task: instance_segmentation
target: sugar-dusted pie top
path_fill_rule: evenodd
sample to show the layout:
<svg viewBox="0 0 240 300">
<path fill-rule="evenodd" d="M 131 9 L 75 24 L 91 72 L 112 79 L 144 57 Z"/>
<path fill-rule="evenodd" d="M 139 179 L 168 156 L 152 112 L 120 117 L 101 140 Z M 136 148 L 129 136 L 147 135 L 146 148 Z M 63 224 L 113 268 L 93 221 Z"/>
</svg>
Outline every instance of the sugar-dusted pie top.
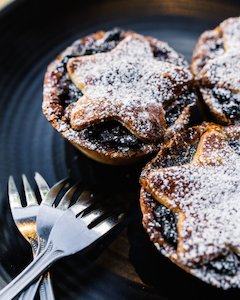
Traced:
<svg viewBox="0 0 240 300">
<path fill-rule="evenodd" d="M 185 219 L 182 224 L 181 230 L 179 236 L 181 242 L 178 247 L 182 249 L 179 255 L 180 260 L 185 264 L 192 262 L 198 263 L 205 258 L 214 258 L 232 249 L 238 253 L 240 250 L 240 227 L 239 223 L 240 213 L 240 203 L 239 199 L 240 191 L 240 162 L 239 157 L 232 158 L 225 164 L 213 167 L 209 166 L 198 167 L 194 166 L 173 167 L 162 172 L 155 171 L 150 174 L 149 180 L 152 188 L 160 187 L 161 191 L 152 192 L 160 198 L 162 190 L 166 198 L 165 203 L 166 206 L 183 214 Z"/>
<path fill-rule="evenodd" d="M 240 286 L 240 277 L 238 257 L 240 252 L 240 163 L 240 126 L 222 127 L 206 123 L 186 133 L 186 144 L 180 139 L 168 143 L 174 148 L 165 147 L 153 161 L 147 165 L 141 177 L 141 183 L 145 193 L 149 193 L 153 200 L 147 200 L 143 203 L 144 223 L 150 234 L 151 239 L 158 245 L 164 254 L 191 273 L 207 282 L 225 289 Z M 156 201 L 175 215 L 177 241 L 176 245 L 172 245 L 165 241 L 160 231 L 160 241 L 158 234 L 159 230 L 163 230 L 156 220 L 150 208 Z M 192 151 L 188 150 L 188 161 L 181 163 L 181 158 L 174 160 L 176 147 L 181 154 L 181 147 L 188 149 L 193 148 L 196 143 L 197 147 L 192 156 Z M 173 160 L 173 164 L 165 167 L 164 159 Z M 229 271 L 232 263 L 233 273 L 225 272 L 225 266 Z"/>
<path fill-rule="evenodd" d="M 154 198 L 159 201 L 174 212 L 179 213 L 178 224 L 178 259 L 185 264 L 198 263 L 215 258 L 221 254 L 225 254 L 229 251 L 240 252 L 240 185 L 240 143 L 235 141 L 234 148 L 230 146 L 226 138 L 225 134 L 217 131 L 211 131 L 203 134 L 201 138 L 195 155 L 191 163 L 185 164 L 181 166 L 174 166 L 166 168 L 156 168 L 149 172 L 146 181 L 146 190 L 151 193 Z"/>
<path fill-rule="evenodd" d="M 224 125 L 237 124 L 240 119 L 240 82 L 239 78 L 240 68 L 240 17 L 230 18 L 224 21 L 217 27 L 213 30 L 204 32 L 199 39 L 194 51 L 191 66 L 192 71 L 200 88 L 204 100 L 213 114 L 217 121 Z"/>
<path fill-rule="evenodd" d="M 219 24 L 219 26 L 212 30 L 204 32 L 200 37 L 198 43 L 197 43 L 193 54 L 192 69 L 193 73 L 197 76 L 203 67 L 212 60 L 225 54 L 226 53 L 232 53 L 232 58 L 234 53 L 237 55 L 239 54 L 240 44 L 240 17 L 236 17 L 234 18 L 230 18 L 226 20 Z M 222 67 L 224 68 L 225 66 L 223 63 Z"/>
<path fill-rule="evenodd" d="M 192 80 L 192 76 L 188 69 L 155 59 L 149 43 L 143 36 L 136 34 L 131 34 L 124 39 L 110 52 L 71 58 L 66 66 L 71 79 L 78 88 L 83 92 L 83 96 L 79 99 L 73 108 L 71 114 L 71 125 L 73 129 L 80 130 L 94 124 L 107 120 L 116 120 L 123 124 L 129 130 L 141 139 L 150 142 L 159 140 L 163 137 L 165 125 L 165 116 L 163 104 L 169 102 L 185 91 Z"/>
</svg>

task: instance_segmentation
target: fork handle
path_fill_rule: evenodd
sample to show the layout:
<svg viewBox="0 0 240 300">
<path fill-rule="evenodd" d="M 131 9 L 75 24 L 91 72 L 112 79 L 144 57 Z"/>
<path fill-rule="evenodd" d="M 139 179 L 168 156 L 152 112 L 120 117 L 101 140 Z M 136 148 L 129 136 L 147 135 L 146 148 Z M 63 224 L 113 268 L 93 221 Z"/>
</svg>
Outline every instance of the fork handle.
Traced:
<svg viewBox="0 0 240 300">
<path fill-rule="evenodd" d="M 20 292 L 28 286 L 48 269 L 50 265 L 59 259 L 65 256 L 64 252 L 53 249 L 51 243 L 49 243 L 44 251 L 37 256 L 19 275 L 15 278 L 4 288 L 0 292 L 0 299 L 10 300 L 17 296 Z"/>
<path fill-rule="evenodd" d="M 51 272 L 48 272 L 46 273 L 29 287 L 28 286 L 27 290 L 22 292 L 18 300 L 34 300 L 37 292 L 39 286 L 39 288 L 40 300 L 55 300 L 55 298 L 51 282 L 50 273 Z"/>
<path fill-rule="evenodd" d="M 55 300 L 55 298 L 52 286 L 50 272 L 48 272 L 43 276 L 42 281 L 39 288 L 40 300 Z"/>
<path fill-rule="evenodd" d="M 40 278 L 30 286 L 27 290 L 22 292 L 18 300 L 34 300 L 40 283 L 41 283 L 41 279 Z M 46 298 L 43 298 L 40 300 L 44 299 L 48 299 Z"/>
</svg>

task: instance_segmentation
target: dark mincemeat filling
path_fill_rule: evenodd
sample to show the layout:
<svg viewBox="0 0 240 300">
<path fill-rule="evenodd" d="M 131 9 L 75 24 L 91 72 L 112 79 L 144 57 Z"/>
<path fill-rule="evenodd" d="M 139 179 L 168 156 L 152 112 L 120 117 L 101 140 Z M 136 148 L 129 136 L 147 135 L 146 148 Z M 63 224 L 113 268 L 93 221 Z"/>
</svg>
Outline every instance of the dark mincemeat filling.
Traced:
<svg viewBox="0 0 240 300">
<path fill-rule="evenodd" d="M 105 149 L 122 150 L 122 151 L 131 149 L 134 150 L 141 149 L 145 143 L 140 140 L 132 134 L 123 126 L 119 123 L 114 121 L 109 121 L 92 126 L 88 128 L 84 132 L 84 137 L 97 145 L 100 141 L 102 147 Z"/>
<path fill-rule="evenodd" d="M 216 259 L 208 263 L 208 268 L 213 270 L 216 272 L 224 275 L 233 276 L 237 274 L 240 265 L 240 261 L 238 255 L 233 253 L 229 253 L 227 256 L 223 256 Z"/>
<path fill-rule="evenodd" d="M 154 210 L 154 214 L 157 222 L 160 226 L 161 234 L 163 237 L 165 241 L 166 241 L 176 249 L 177 245 L 177 230 L 176 225 L 177 219 L 177 215 L 173 213 L 167 208 L 159 203 L 156 203 L 156 206 Z M 152 200 L 153 201 L 154 201 L 152 197 L 150 196 Z"/>
<path fill-rule="evenodd" d="M 83 95 L 80 90 L 76 87 L 74 83 L 66 78 L 66 76 L 64 76 L 60 82 L 59 85 L 59 90 L 60 92 L 59 96 L 61 103 L 61 105 L 65 108 L 70 104 L 77 101 L 79 99 L 83 96 Z"/>
<path fill-rule="evenodd" d="M 232 120 L 240 118 L 240 105 L 238 97 L 231 93 L 227 93 L 223 91 L 221 90 L 223 89 L 214 89 L 216 88 L 212 89 L 213 97 L 217 99 L 220 104 L 222 108 L 223 113 L 229 118 Z"/>
<path fill-rule="evenodd" d="M 210 59 L 212 59 L 217 56 L 222 54 L 224 51 L 224 47 L 222 35 L 219 33 L 218 35 L 213 38 L 211 35 L 210 38 L 203 42 L 205 45 L 204 50 L 204 54 L 205 55 L 201 56 L 201 63 L 198 67 L 198 71 L 202 71 L 201 70 L 206 64 L 209 60 Z M 207 52 L 206 49 L 206 44 L 207 46 Z"/>
<path fill-rule="evenodd" d="M 165 113 L 165 118 L 167 127 L 169 127 L 172 125 L 173 125 L 180 115 L 185 107 L 190 104 L 196 102 L 196 96 L 195 94 L 188 91 L 187 92 L 181 95 L 174 101 L 168 104 L 166 104 L 164 105 Z"/>
<path fill-rule="evenodd" d="M 188 163 L 192 160 L 197 149 L 197 142 L 195 143 L 189 147 L 184 148 L 180 151 L 169 149 L 166 150 L 168 151 L 164 154 L 164 158 L 166 159 L 162 159 L 159 163 L 159 161 L 156 162 L 156 167 L 158 167 L 160 163 L 161 168 L 166 168 L 174 166 L 180 166 Z M 154 163 L 153 162 L 153 167 L 155 167 Z"/>
<path fill-rule="evenodd" d="M 240 142 L 239 138 L 238 140 L 231 139 L 233 140 L 228 141 L 229 146 L 239 155 L 240 155 Z"/>
<path fill-rule="evenodd" d="M 211 54 L 209 55 L 208 59 L 212 58 L 213 55 L 216 56 L 220 54 L 224 51 L 224 43 L 222 35 L 219 34 L 219 35 L 217 40 L 213 40 L 213 42 L 208 44 L 209 46 L 209 48 L 208 48 Z"/>
<path fill-rule="evenodd" d="M 169 56 L 169 52 L 165 50 L 165 51 L 161 49 L 159 49 L 156 47 L 154 47 L 153 50 L 153 56 L 156 58 L 161 58 L 161 60 L 167 60 Z"/>
<path fill-rule="evenodd" d="M 101 53 L 110 51 L 118 45 L 120 41 L 124 38 L 122 29 L 116 28 L 112 30 L 105 33 L 104 37 L 96 43 L 95 41 L 88 43 L 86 44 L 88 45 L 83 45 L 77 41 L 73 44 L 73 51 L 72 55 L 75 56 L 91 55 L 97 53 Z"/>
</svg>

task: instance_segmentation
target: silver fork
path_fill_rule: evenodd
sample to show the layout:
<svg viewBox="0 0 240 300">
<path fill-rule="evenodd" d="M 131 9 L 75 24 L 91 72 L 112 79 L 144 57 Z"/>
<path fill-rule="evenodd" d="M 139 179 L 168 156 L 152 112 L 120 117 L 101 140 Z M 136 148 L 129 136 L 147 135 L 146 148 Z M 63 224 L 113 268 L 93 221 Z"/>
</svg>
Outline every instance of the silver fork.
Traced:
<svg viewBox="0 0 240 300">
<path fill-rule="evenodd" d="M 52 228 L 51 233 L 47 235 L 48 241 L 43 250 L 19 275 L 2 290 L 0 292 L 1 299 L 10 300 L 16 296 L 25 288 L 29 285 L 48 269 L 52 264 L 61 258 L 86 249 L 91 245 L 121 222 L 123 220 L 124 212 L 123 208 L 109 208 L 109 202 L 105 207 L 103 206 L 97 207 L 93 204 L 91 199 L 82 199 L 85 197 L 80 197 L 80 199 L 72 206 L 68 209 L 59 217 L 57 209 L 55 209 L 57 220 Z M 42 233 L 44 233 L 44 228 L 47 229 L 53 225 L 51 219 L 54 215 L 52 210 L 50 214 L 45 214 L 45 219 L 42 225 Z"/>
<path fill-rule="evenodd" d="M 72 197 L 79 187 L 79 183 L 71 187 L 68 181 L 68 179 L 64 179 L 53 186 L 45 196 L 42 201 L 39 208 L 37 219 L 37 227 L 38 247 L 36 253 L 36 255 L 40 254 L 44 249 L 48 239 L 49 234 L 57 219 L 63 214 L 65 209 L 67 209 L 71 201 Z M 53 289 L 49 289 L 49 285 L 44 284 L 40 284 L 39 291 L 41 296 L 42 294 L 42 299 L 54 299 Z M 47 189 L 47 183 L 39 173 L 36 173 L 34 177 L 40 192 Z M 26 300 L 33 300 L 37 289 L 38 283 L 34 283 L 28 288 Z M 56 199 L 58 195 L 59 191 L 61 191 L 63 187 L 66 189 L 68 188 L 58 205 L 56 205 Z M 44 227 L 46 215 L 48 219 L 48 228 Z M 46 275 L 42 278 L 42 282 L 51 279 Z"/>
<path fill-rule="evenodd" d="M 10 176 L 8 185 L 9 199 L 10 206 L 12 214 L 14 221 L 20 232 L 27 241 L 31 244 L 32 248 L 33 256 L 36 256 L 38 245 L 37 235 L 36 218 L 39 212 L 39 206 L 35 195 L 25 175 L 22 175 L 22 178 L 27 206 L 23 208 L 21 199 L 12 176 Z M 40 279 L 30 288 L 26 291 L 22 293 L 19 299 L 24 300 L 24 299 L 29 300 L 34 299 L 37 290 L 41 281 L 40 290 L 40 299 L 46 299 L 46 297 L 50 300 L 54 298 L 50 277 L 49 271 L 43 278 L 42 280 Z M 48 185 L 44 179 L 39 175 L 41 174 L 36 173 L 35 177 L 39 190 L 42 200 L 48 195 L 48 199 L 52 198 L 52 203 L 58 194 L 65 185 L 66 181 L 61 182 L 50 190 Z"/>
<path fill-rule="evenodd" d="M 42 252 L 45 247 L 48 240 L 49 235 L 54 225 L 57 220 L 64 212 L 69 206 L 73 197 L 77 190 L 79 190 L 81 186 L 80 184 L 76 184 L 71 187 L 66 178 L 54 185 L 54 186 L 47 194 L 41 203 L 37 218 L 37 230 L 38 242 L 37 255 Z M 69 188 L 68 189 L 63 196 L 58 204 L 56 202 L 57 194 L 58 196 L 59 185 L 62 185 L 64 182 L 65 188 Z M 43 178 L 40 174 L 36 173 L 35 180 L 40 190 L 47 184 Z M 46 227 L 46 223 L 49 225 Z"/>
</svg>

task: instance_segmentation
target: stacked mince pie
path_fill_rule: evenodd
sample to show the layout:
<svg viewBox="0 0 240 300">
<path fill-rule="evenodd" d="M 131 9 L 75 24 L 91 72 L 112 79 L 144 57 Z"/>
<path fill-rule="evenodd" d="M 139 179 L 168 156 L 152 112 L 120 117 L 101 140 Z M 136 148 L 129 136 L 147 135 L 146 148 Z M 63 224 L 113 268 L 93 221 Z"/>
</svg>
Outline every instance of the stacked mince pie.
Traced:
<svg viewBox="0 0 240 300">
<path fill-rule="evenodd" d="M 92 159 L 103 163 L 115 165 L 128 164 L 154 153 L 156 157 L 145 166 L 140 177 L 141 189 L 140 202 L 143 215 L 143 225 L 159 251 L 180 267 L 206 282 L 224 289 L 240 287 L 240 122 L 240 18 L 231 18 L 221 23 L 217 28 L 202 34 L 195 48 L 191 66 L 186 62 L 184 58 L 163 41 L 118 29 L 106 32 L 98 32 L 77 41 L 63 52 L 49 67 L 45 76 L 44 89 L 43 112 L 50 123 L 77 148 Z M 201 116 L 211 116 L 207 122 L 198 121 L 205 118 Z"/>
</svg>

